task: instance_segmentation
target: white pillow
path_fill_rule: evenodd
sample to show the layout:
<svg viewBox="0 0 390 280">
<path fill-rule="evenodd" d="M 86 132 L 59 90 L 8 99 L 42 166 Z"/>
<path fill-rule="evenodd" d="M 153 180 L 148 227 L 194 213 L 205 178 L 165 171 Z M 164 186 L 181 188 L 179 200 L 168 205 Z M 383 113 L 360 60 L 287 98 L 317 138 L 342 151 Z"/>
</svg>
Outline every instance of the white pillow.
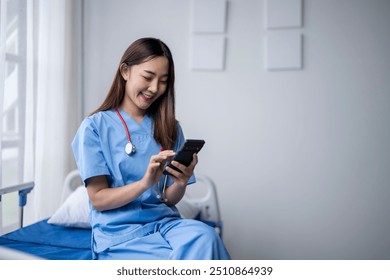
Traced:
<svg viewBox="0 0 390 280">
<path fill-rule="evenodd" d="M 60 226 L 82 228 L 92 228 L 89 219 L 89 200 L 87 192 L 85 186 L 79 186 L 75 191 L 71 193 L 69 197 L 66 200 L 60 207 L 51 217 L 48 221 L 49 224 L 60 225 Z M 193 219 L 200 213 L 201 209 L 185 197 L 176 205 L 176 206 L 182 218 Z"/>
<path fill-rule="evenodd" d="M 51 224 L 69 227 L 84 228 L 92 228 L 89 219 L 89 200 L 87 192 L 85 186 L 79 186 L 75 191 L 71 193 L 69 197 L 66 200 L 60 207 L 52 216 L 48 221 L 49 224 Z"/>
</svg>

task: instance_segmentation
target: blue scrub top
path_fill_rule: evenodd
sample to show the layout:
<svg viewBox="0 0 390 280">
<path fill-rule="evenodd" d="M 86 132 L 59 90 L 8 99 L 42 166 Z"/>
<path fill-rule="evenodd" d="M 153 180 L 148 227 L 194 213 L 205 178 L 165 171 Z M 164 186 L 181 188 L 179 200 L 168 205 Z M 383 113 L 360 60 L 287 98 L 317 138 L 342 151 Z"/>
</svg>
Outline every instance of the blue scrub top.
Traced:
<svg viewBox="0 0 390 280">
<path fill-rule="evenodd" d="M 128 141 L 124 126 L 114 109 L 97 113 L 85 119 L 81 124 L 76 134 L 72 144 L 74 154 L 81 177 L 84 182 L 89 178 L 101 175 L 106 175 L 110 187 L 120 187 L 142 179 L 149 163 L 151 156 L 160 153 L 161 145 L 156 142 L 153 136 L 153 122 L 151 117 L 146 114 L 139 124 L 128 114 L 124 110 L 119 110 L 128 127 L 132 142 L 136 147 L 136 152 L 129 156 L 125 152 L 125 147 Z M 91 206 L 90 219 L 93 231 L 93 237 L 97 251 L 101 251 L 109 247 L 129 239 L 146 234 L 154 229 L 148 229 L 143 225 L 165 218 L 180 217 L 176 207 L 169 207 L 157 197 L 160 193 L 166 176 L 162 176 L 160 182 L 146 191 L 136 199 L 126 205 L 116 209 L 99 212 Z M 182 130 L 178 123 L 178 135 L 174 150 L 176 151 L 181 147 L 185 140 Z M 195 183 L 195 177 L 191 176 L 188 184 Z M 168 176 L 167 187 L 174 181 Z"/>
</svg>

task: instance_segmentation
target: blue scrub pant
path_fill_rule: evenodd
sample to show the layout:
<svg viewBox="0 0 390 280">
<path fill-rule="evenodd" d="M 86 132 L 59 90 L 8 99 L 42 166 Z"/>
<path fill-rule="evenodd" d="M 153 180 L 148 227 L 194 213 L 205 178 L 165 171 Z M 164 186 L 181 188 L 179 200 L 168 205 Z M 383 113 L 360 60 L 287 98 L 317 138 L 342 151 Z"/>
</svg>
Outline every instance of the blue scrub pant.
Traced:
<svg viewBox="0 0 390 280">
<path fill-rule="evenodd" d="M 95 255 L 97 259 L 117 259 L 122 260 L 126 259 L 147 260 L 159 260 L 163 259 L 178 260 L 225 260 L 231 258 L 219 236 L 213 228 L 199 221 L 188 219 L 181 219 L 172 219 L 155 222 L 155 231 L 147 234 L 143 236 L 137 237 L 117 245 L 111 247 Z"/>
</svg>

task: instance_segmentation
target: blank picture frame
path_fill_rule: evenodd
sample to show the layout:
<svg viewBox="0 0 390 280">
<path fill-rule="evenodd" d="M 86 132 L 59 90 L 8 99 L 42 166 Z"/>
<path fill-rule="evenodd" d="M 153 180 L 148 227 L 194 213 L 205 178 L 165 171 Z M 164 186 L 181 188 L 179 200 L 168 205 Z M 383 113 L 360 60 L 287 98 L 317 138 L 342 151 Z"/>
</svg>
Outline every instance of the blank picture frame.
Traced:
<svg viewBox="0 0 390 280">
<path fill-rule="evenodd" d="M 266 28 L 270 29 L 285 28 L 297 28 L 302 27 L 302 9 L 303 5 L 302 0 L 265 0 L 265 9 L 266 13 L 265 18 L 265 24 Z"/>
<path fill-rule="evenodd" d="M 224 35 L 193 35 L 190 53 L 190 68 L 193 70 L 203 70 L 220 71 L 224 70 L 225 64 L 225 59 L 226 39 Z"/>
<path fill-rule="evenodd" d="M 192 0 L 192 33 L 224 33 L 226 29 L 226 23 L 227 1 L 225 0 Z"/>
<path fill-rule="evenodd" d="M 266 70 L 295 70 L 302 69 L 303 65 L 302 57 L 303 45 L 303 37 L 301 33 L 297 31 L 291 31 L 287 31 L 269 32 L 266 37 L 265 52 L 265 66 Z"/>
</svg>

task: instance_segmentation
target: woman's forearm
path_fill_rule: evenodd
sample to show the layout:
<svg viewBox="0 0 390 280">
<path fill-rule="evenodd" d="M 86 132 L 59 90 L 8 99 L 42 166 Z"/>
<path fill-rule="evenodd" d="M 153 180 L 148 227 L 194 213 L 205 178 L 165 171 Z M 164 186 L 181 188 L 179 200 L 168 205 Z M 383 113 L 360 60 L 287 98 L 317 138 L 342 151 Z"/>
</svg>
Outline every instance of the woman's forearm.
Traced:
<svg viewBox="0 0 390 280">
<path fill-rule="evenodd" d="M 98 180 L 94 180 L 96 181 L 89 182 L 87 186 L 88 195 L 94 208 L 99 211 L 104 211 L 114 209 L 125 205 L 129 203 L 137 198 L 144 192 L 148 189 L 148 186 L 144 185 L 142 181 L 138 181 L 121 187 L 109 188 L 107 184 L 100 180 L 100 185 Z"/>
<path fill-rule="evenodd" d="M 177 204 L 183 197 L 185 193 L 186 189 L 186 185 L 179 185 L 178 183 L 174 182 L 172 185 L 167 188 L 165 194 L 165 198 L 167 199 L 166 204 L 170 206 L 173 206 Z"/>
</svg>

